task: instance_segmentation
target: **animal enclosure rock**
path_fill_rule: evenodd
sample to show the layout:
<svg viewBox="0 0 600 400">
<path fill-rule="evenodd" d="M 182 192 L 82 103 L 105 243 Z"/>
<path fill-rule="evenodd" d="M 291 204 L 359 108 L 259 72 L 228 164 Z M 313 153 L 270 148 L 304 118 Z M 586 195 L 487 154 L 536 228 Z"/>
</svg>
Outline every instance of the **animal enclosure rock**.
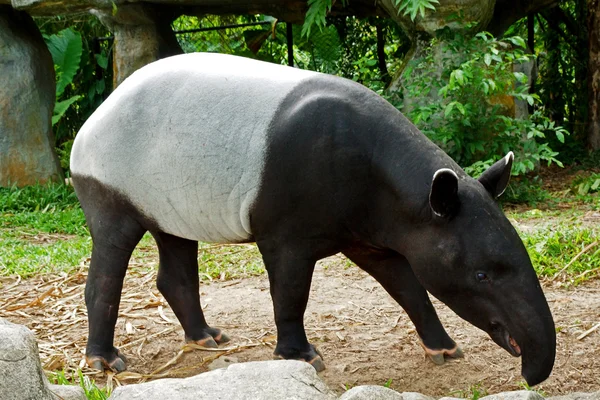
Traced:
<svg viewBox="0 0 600 400">
<path fill-rule="evenodd" d="M 367 385 L 363 386 L 358 386 L 351 389 L 347 391 L 341 396 L 339 400 L 368 400 L 372 399 L 387 400 L 404 400 L 401 394 L 393 390 L 381 386 L 371 385 Z"/>
<path fill-rule="evenodd" d="M 54 181 L 61 179 L 62 174 L 58 160 L 54 152 L 54 138 L 51 128 L 51 119 L 55 98 L 55 79 L 53 63 L 49 52 L 33 20 L 27 13 L 15 10 L 10 6 L 0 6 L 0 186 L 6 186 L 17 183 L 19 186 L 33 184 L 37 182 Z"/>
<path fill-rule="evenodd" d="M 274 361 L 252 362 L 232 365 L 225 369 L 220 369 L 183 379 L 165 379 L 137 385 L 131 385 L 117 388 L 110 397 L 111 400 L 138 400 L 151 398 L 165 400 L 172 400 L 235 399 L 239 400 L 260 399 L 334 400 L 336 396 L 317 375 L 313 367 L 307 363 L 293 360 L 278 360 Z"/>
<path fill-rule="evenodd" d="M 479 399 L 481 400 L 541 400 L 545 398 L 538 393 L 533 391 L 522 390 L 520 391 L 504 392 L 492 395 L 486 396 Z"/>
<path fill-rule="evenodd" d="M 577 392 L 566 395 L 560 396 L 549 397 L 548 400 L 600 400 L 600 390 L 599 392 L 587 393 L 585 393 Z"/>
<path fill-rule="evenodd" d="M 65 399 L 86 399 L 81 388 L 75 387 L 66 389 L 53 385 L 49 386 L 42 369 L 36 341 L 32 332 L 24 326 L 11 323 L 0 317 L 0 399 L 39 400 L 56 400 L 61 397 Z"/>
</svg>

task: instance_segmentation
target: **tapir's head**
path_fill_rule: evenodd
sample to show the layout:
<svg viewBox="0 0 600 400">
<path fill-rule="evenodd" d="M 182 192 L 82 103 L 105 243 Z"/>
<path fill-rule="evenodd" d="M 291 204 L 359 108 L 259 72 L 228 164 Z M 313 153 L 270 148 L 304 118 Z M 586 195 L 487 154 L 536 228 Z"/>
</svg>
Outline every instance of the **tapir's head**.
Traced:
<svg viewBox="0 0 600 400">
<path fill-rule="evenodd" d="M 431 221 L 418 231 L 418 245 L 406 255 L 416 275 L 428 291 L 455 311 L 458 315 L 488 333 L 495 342 L 514 356 L 522 356 L 522 375 L 530 385 L 538 384 L 548 377 L 552 370 L 555 357 L 556 335 L 552 316 L 527 252 L 520 238 L 494 200 L 504 192 L 508 183 L 514 155 L 510 154 L 492 166 L 477 180 L 467 178 L 459 179 L 456 173 L 449 169 L 440 169 L 433 176 L 429 197 Z"/>
</svg>

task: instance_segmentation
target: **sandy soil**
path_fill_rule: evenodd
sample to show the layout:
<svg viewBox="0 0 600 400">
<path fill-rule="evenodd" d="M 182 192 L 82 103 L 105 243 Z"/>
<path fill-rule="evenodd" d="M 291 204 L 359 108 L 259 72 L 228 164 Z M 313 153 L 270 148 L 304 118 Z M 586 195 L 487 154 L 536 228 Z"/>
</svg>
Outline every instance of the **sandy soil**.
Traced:
<svg viewBox="0 0 600 400">
<path fill-rule="evenodd" d="M 202 284 L 202 302 L 208 322 L 231 335 L 232 341 L 217 352 L 198 350 L 183 352 L 183 332 L 175 317 L 156 289 L 154 269 L 132 265 L 126 280 L 116 334 L 116 343 L 130 359 L 129 370 L 117 375 L 97 374 L 85 367 L 83 359 L 87 330 L 83 293 L 86 269 L 75 275 L 59 277 L 42 277 L 20 282 L 12 278 L 1 278 L 0 316 L 29 327 L 38 338 L 42 363 L 46 371 L 73 371 L 79 367 L 101 384 L 127 384 L 160 377 L 190 376 L 207 370 L 207 365 L 216 358 L 225 354 L 240 361 L 270 360 L 276 338 L 267 275 L 239 280 Z M 348 267 L 342 256 L 335 256 L 319 263 L 316 269 L 305 322 L 309 338 L 324 354 L 327 369 L 320 374 L 332 389 L 342 393 L 348 387 L 364 384 L 382 385 L 391 380 L 391 387 L 400 391 L 415 391 L 438 397 L 466 395 L 475 384 L 490 393 L 521 388 L 520 361 L 500 348 L 485 334 L 462 320 L 437 300 L 435 306 L 448 332 L 463 348 L 466 357 L 437 366 L 425 358 L 412 324 L 404 312 L 370 276 L 355 267 Z M 550 396 L 577 391 L 600 391 L 600 329 L 581 335 L 600 322 L 600 281 L 596 280 L 569 290 L 546 281 L 544 287 L 558 330 L 557 360 L 551 378 L 538 387 Z"/>
</svg>

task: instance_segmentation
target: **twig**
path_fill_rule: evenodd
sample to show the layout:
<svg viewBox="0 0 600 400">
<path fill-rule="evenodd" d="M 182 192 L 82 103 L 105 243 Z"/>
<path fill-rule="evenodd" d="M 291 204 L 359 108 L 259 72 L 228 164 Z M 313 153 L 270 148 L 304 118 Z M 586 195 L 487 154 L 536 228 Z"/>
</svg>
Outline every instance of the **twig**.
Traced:
<svg viewBox="0 0 600 400">
<path fill-rule="evenodd" d="M 550 280 L 550 281 L 554 281 L 557 277 L 570 267 L 578 258 L 584 254 L 589 250 L 599 244 L 600 244 L 600 241 L 596 241 L 587 246 L 580 252 L 563 268 L 553 276 Z"/>
<path fill-rule="evenodd" d="M 600 323 L 598 323 L 583 333 L 579 336 L 578 335 L 577 340 L 581 340 L 599 328 L 600 328 Z"/>
</svg>

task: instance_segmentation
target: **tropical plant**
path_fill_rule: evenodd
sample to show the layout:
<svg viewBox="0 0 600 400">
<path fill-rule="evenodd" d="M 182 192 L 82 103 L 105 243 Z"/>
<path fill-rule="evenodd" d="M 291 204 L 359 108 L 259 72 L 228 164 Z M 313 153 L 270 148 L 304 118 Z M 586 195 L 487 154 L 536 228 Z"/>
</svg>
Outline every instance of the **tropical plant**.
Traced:
<svg viewBox="0 0 600 400">
<path fill-rule="evenodd" d="M 413 59 L 403 73 L 404 83 L 405 112 L 414 123 L 471 174 L 478 175 L 510 150 L 517 154 L 512 174 L 519 175 L 532 171 L 541 161 L 562 165 L 549 145 L 547 135 L 551 134 L 563 143 L 567 130 L 543 116 L 539 96 L 527 93 L 529 88 L 526 75 L 513 69 L 517 65 L 530 61 L 532 56 L 526 53 L 524 40 L 519 37 L 510 37 L 500 41 L 484 31 L 472 37 L 460 32 L 447 30 L 431 43 L 425 50 L 422 57 Z M 518 100 L 536 108 L 529 117 L 516 116 L 515 108 Z"/>
<path fill-rule="evenodd" d="M 82 97 L 80 95 L 74 95 L 62 100 L 64 92 L 68 85 L 72 84 L 74 78 L 79 68 L 82 52 L 82 42 L 81 35 L 77 32 L 70 28 L 66 28 L 55 34 L 44 36 L 45 40 L 54 62 L 56 78 L 56 100 L 52 118 L 52 126 L 56 125 L 71 105 Z"/>
</svg>

